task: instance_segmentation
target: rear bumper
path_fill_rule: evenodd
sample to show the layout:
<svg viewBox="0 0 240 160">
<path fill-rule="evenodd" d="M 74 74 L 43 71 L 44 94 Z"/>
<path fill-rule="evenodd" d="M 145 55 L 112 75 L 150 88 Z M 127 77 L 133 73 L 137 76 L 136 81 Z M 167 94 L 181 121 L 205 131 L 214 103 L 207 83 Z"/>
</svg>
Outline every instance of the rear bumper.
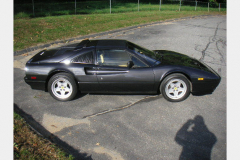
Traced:
<svg viewBox="0 0 240 160">
<path fill-rule="evenodd" d="M 28 79 L 27 77 L 24 77 L 25 82 L 29 85 L 31 85 L 29 86 L 33 89 L 39 90 L 43 90 L 46 91 L 46 85 L 45 81 L 40 81 Z"/>
</svg>

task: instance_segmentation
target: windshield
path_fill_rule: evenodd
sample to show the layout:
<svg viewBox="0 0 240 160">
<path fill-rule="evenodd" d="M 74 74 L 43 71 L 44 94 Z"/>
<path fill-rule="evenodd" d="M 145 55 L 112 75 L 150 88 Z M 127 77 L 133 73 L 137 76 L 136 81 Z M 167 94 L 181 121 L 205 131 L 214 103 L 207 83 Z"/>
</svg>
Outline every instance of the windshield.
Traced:
<svg viewBox="0 0 240 160">
<path fill-rule="evenodd" d="M 130 42 L 128 42 L 128 49 L 132 50 L 133 51 L 140 56 L 145 59 L 152 65 L 156 65 L 160 63 L 160 61 L 156 60 L 159 58 L 157 57 L 155 52 L 149 50 L 135 44 Z"/>
</svg>

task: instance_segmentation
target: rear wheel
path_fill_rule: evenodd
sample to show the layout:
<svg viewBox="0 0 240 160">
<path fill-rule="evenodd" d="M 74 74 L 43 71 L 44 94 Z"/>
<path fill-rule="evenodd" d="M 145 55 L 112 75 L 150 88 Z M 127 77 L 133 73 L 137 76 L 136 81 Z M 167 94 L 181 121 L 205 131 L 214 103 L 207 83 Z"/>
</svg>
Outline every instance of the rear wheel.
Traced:
<svg viewBox="0 0 240 160">
<path fill-rule="evenodd" d="M 76 96 L 77 90 L 77 86 L 72 75 L 67 73 L 58 73 L 51 77 L 48 83 L 48 90 L 52 97 L 60 101 L 67 101 L 71 100 Z"/>
<path fill-rule="evenodd" d="M 181 74 L 171 74 L 165 78 L 161 84 L 160 89 L 160 91 L 165 99 L 172 102 L 179 102 L 184 100 L 189 96 L 190 92 L 190 84 L 189 80 L 183 75 Z"/>
</svg>

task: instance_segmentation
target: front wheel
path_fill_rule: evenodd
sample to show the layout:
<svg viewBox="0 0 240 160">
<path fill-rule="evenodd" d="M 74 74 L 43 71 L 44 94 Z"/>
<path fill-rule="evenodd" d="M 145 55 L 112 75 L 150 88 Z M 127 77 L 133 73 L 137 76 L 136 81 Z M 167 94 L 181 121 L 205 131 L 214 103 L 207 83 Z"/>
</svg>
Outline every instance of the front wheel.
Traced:
<svg viewBox="0 0 240 160">
<path fill-rule="evenodd" d="M 73 76 L 67 73 L 58 73 L 51 77 L 48 83 L 48 90 L 53 98 L 54 98 L 60 101 L 67 101 L 71 100 L 76 96 L 77 90 L 77 86 L 74 80 Z"/>
<path fill-rule="evenodd" d="M 181 74 L 171 74 L 165 78 L 161 84 L 160 89 L 160 91 L 165 99 L 172 102 L 179 102 L 184 100 L 189 96 L 190 92 L 190 84 L 189 80 L 183 75 Z"/>
</svg>

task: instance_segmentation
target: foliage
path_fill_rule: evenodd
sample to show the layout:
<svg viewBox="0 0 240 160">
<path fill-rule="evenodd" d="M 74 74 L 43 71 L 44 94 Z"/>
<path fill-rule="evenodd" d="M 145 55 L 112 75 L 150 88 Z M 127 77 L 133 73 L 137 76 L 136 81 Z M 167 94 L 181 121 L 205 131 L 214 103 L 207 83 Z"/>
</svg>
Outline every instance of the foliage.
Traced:
<svg viewBox="0 0 240 160">
<path fill-rule="evenodd" d="M 210 4 L 210 7 L 218 7 L 218 4 L 216 0 L 209 0 Z"/>
<path fill-rule="evenodd" d="M 81 1 L 77 1 L 75 9 L 75 2 L 70 1 L 60 2 L 48 1 L 50 2 L 36 1 L 34 3 L 34 8 L 32 3 L 22 3 L 18 4 L 18 3 L 14 4 L 14 19 L 23 18 L 42 17 L 51 16 L 64 15 L 87 14 L 95 14 L 110 13 L 110 6 L 108 0 L 99 1 L 100 0 L 88 1 L 85 2 Z M 116 13 L 131 12 L 138 11 L 138 5 L 136 0 L 132 1 L 125 2 L 122 0 L 112 0 L 111 9 L 111 13 Z M 159 10 L 159 1 L 154 0 L 150 0 L 146 1 L 140 0 L 139 11 L 146 11 Z M 173 1 L 167 0 L 162 1 L 161 10 L 169 10 L 173 11 L 179 10 L 179 1 Z M 195 2 L 193 0 L 189 1 L 182 1 L 181 11 L 185 10 L 185 11 L 189 10 L 191 11 L 195 9 L 187 6 L 191 6 L 195 7 Z M 213 0 L 209 0 L 213 3 L 210 3 L 210 7 L 218 8 L 218 3 Z M 207 3 L 202 3 L 198 2 L 198 7 L 208 7 Z M 226 5 L 221 5 L 221 8 L 226 8 Z"/>
<path fill-rule="evenodd" d="M 217 0 L 218 3 L 227 3 L 227 0 Z"/>
<path fill-rule="evenodd" d="M 54 144 L 47 140 L 39 136 L 32 131 L 21 116 L 14 112 L 14 145 L 13 143 L 14 151 L 14 159 L 57 159 L 68 160 L 72 160 L 75 158 L 71 155 L 69 155 L 61 149 Z"/>
</svg>

